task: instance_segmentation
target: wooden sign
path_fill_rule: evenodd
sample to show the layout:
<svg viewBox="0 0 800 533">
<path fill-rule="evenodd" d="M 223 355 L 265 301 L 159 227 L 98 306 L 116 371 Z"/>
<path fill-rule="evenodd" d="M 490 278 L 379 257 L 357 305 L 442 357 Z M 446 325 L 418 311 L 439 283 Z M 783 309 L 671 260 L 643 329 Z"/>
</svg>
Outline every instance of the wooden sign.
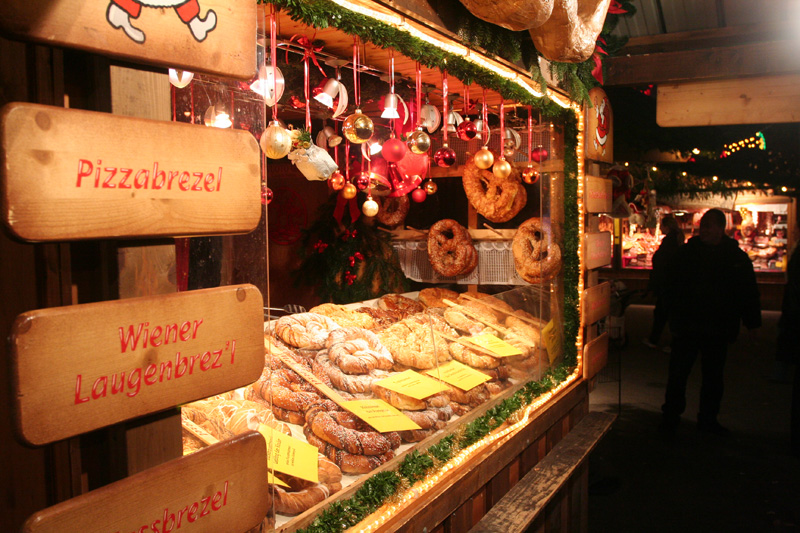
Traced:
<svg viewBox="0 0 800 533">
<path fill-rule="evenodd" d="M 606 366 L 608 358 L 608 352 L 609 342 L 608 333 L 606 332 L 588 343 L 584 346 L 583 359 L 584 379 L 588 380 L 592 378 L 601 370 Z"/>
<path fill-rule="evenodd" d="M 584 197 L 584 205 L 587 213 L 610 213 L 612 208 L 612 180 L 586 175 L 586 183 Z"/>
<path fill-rule="evenodd" d="M 16 430 L 21 440 L 34 445 L 45 444 L 246 385 L 258 379 L 264 367 L 263 330 L 263 299 L 257 288 L 251 285 L 238 285 L 151 297 L 137 298 L 38 310 L 18 315 L 12 330 L 12 381 Z"/>
<path fill-rule="evenodd" d="M 32 104 L 12 103 L 0 110 L 0 168 L 3 198 L 3 220 L 13 233 L 23 240 L 34 241 L 240 233 L 252 231 L 261 218 L 260 150 L 253 136 L 249 132 L 135 118 Z"/>
<path fill-rule="evenodd" d="M 253 78 L 256 72 L 257 6 L 255 1 L 247 0 L 116 0 L 100 1 L 70 0 L 3 0 L 0 4 L 0 31 L 19 39 L 72 48 L 76 48 L 136 62 L 242 79 Z"/>
<path fill-rule="evenodd" d="M 191 454 L 165 463 L 43 510 L 30 517 L 23 526 L 22 533 L 62 533 L 66 531 L 106 533 L 111 532 L 208 532 L 219 531 L 242 533 L 260 525 L 269 510 L 270 500 L 267 484 L 266 442 L 258 432 L 249 432 Z"/>
<path fill-rule="evenodd" d="M 610 102 L 604 90 L 598 86 L 589 91 L 589 96 L 593 107 L 586 109 L 585 150 L 584 154 L 586 159 L 613 163 L 613 113 Z"/>
<path fill-rule="evenodd" d="M 596 322 L 607 316 L 610 312 L 610 307 L 611 285 L 608 281 L 590 288 L 584 291 L 582 325 L 588 325 Z"/>
<path fill-rule="evenodd" d="M 585 233 L 584 248 L 585 268 L 589 270 L 602 267 L 611 263 L 612 249 L 612 234 L 609 232 L 601 232 L 597 233 Z"/>
</svg>

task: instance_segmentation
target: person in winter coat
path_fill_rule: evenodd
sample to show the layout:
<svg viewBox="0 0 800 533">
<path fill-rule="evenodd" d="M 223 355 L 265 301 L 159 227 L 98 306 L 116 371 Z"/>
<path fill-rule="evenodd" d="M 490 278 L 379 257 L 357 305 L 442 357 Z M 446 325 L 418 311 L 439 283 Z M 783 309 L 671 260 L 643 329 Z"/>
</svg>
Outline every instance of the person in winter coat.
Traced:
<svg viewBox="0 0 800 533">
<path fill-rule="evenodd" d="M 800 246 L 797 246 L 792 253 L 787 270 L 787 280 L 784 291 L 781 315 L 778 324 L 778 333 L 776 345 L 776 360 L 786 365 L 787 369 L 794 363 L 795 369 L 793 382 L 790 431 L 790 441 L 791 451 L 796 457 L 800 457 Z"/>
<path fill-rule="evenodd" d="M 684 235 L 673 215 L 663 216 L 660 223 L 661 230 L 664 235 L 659 247 L 652 257 L 652 268 L 648 285 L 648 290 L 653 292 L 657 298 L 654 310 L 652 327 L 649 336 L 642 340 L 644 344 L 652 348 L 658 347 L 663 330 L 667 323 L 668 317 L 668 294 L 666 290 L 666 284 L 675 254 L 680 246 L 684 243 Z M 663 351 L 669 351 L 669 347 L 665 347 Z"/>
<path fill-rule="evenodd" d="M 723 212 L 712 208 L 701 217 L 699 235 L 692 238 L 676 252 L 673 269 L 670 273 L 666 288 L 670 296 L 669 307 L 669 325 L 673 337 L 661 429 L 666 437 L 674 433 L 686 405 L 686 384 L 697 355 L 701 356 L 702 381 L 697 422 L 698 429 L 724 436 L 730 432 L 717 421 L 724 387 L 723 374 L 728 344 L 736 340 L 741 322 L 750 330 L 761 326 L 760 298 L 752 262 L 736 241 L 725 235 L 726 218 Z"/>
</svg>

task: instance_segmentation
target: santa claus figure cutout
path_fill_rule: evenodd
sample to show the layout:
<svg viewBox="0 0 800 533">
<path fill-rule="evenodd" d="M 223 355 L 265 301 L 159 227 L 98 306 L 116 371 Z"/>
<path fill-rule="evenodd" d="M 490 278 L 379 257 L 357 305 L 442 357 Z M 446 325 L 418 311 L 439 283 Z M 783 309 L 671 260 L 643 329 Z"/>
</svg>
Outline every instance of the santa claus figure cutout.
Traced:
<svg viewBox="0 0 800 533">
<path fill-rule="evenodd" d="M 588 91 L 592 106 L 586 110 L 586 128 L 585 157 L 594 161 L 613 162 L 613 114 L 610 102 L 605 92 L 599 86 Z"/>
<path fill-rule="evenodd" d="M 123 30 L 128 37 L 138 43 L 144 43 L 146 37 L 143 31 L 133 25 L 131 19 L 137 19 L 141 12 L 142 6 L 160 8 L 173 7 L 181 21 L 187 25 L 192 35 L 198 42 L 202 42 L 210 32 L 215 29 L 217 20 L 215 12 L 211 9 L 207 12 L 205 18 L 200 18 L 200 8 L 198 0 L 111 0 L 106 15 L 107 20 L 112 27 Z"/>
</svg>

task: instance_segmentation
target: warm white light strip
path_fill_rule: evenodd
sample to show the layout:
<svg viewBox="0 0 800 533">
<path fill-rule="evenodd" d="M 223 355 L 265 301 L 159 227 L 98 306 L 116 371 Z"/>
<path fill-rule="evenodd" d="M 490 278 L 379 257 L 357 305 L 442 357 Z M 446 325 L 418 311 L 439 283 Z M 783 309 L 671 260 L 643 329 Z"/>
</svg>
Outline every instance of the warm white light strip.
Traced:
<svg viewBox="0 0 800 533">
<path fill-rule="evenodd" d="M 584 114 L 582 108 L 576 104 L 571 107 L 576 114 L 577 124 L 576 155 L 577 159 L 577 192 L 578 214 L 578 253 L 579 267 L 578 290 L 578 308 L 579 326 L 576 338 L 577 358 L 577 369 L 583 371 L 583 339 L 582 312 L 585 270 L 584 249 L 585 220 L 584 203 L 584 192 L 585 176 L 584 155 L 585 123 Z"/>
<path fill-rule="evenodd" d="M 421 29 L 401 16 L 381 12 L 348 0 L 331 0 L 336 4 L 346 9 L 369 17 L 387 24 L 420 39 L 429 44 L 454 55 L 460 56 L 474 64 L 491 71 L 507 80 L 515 82 L 533 96 L 538 98 L 546 96 L 563 108 L 571 107 L 571 102 L 550 90 L 543 92 L 538 91 L 529 85 L 519 72 L 501 65 L 464 46 L 452 41 L 440 39 Z"/>
</svg>

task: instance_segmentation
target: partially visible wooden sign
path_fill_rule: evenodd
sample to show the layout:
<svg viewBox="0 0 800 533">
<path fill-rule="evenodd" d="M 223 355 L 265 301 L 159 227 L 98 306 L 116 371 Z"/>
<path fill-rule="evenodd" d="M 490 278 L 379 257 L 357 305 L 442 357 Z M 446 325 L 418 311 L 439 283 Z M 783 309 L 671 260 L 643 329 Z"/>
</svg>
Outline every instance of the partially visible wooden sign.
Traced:
<svg viewBox="0 0 800 533">
<path fill-rule="evenodd" d="M 43 510 L 30 517 L 23 526 L 23 533 L 60 533 L 71 531 L 106 533 L 111 532 L 174 532 L 179 531 L 243 533 L 261 524 L 269 509 L 270 501 L 267 485 L 266 442 L 258 432 L 250 432 L 163 464 Z"/>
<path fill-rule="evenodd" d="M 584 197 L 584 204 L 587 213 L 610 213 L 612 206 L 612 180 L 588 175 L 586 175 L 586 183 Z"/>
<path fill-rule="evenodd" d="M 13 233 L 23 240 L 34 241 L 240 233 L 252 231 L 260 220 L 262 208 L 260 201 L 260 151 L 255 139 L 249 132 L 135 118 L 32 104 L 12 103 L 0 110 L 0 168 L 3 220 Z"/>
<path fill-rule="evenodd" d="M 608 281 L 590 288 L 584 291 L 582 325 L 588 325 L 594 323 L 609 315 L 610 310 L 610 305 L 611 285 Z"/>
<path fill-rule="evenodd" d="M 602 267 L 611 263 L 612 249 L 612 234 L 609 232 L 600 232 L 598 233 L 589 233 L 585 234 L 584 248 L 585 268 L 589 270 Z"/>
<path fill-rule="evenodd" d="M 12 330 L 12 386 L 14 394 L 15 427 L 21 440 L 34 445 L 45 444 L 246 385 L 258 379 L 264 367 L 263 328 L 263 299 L 257 288 L 251 285 L 238 285 L 151 297 L 137 298 L 31 311 L 18 316 Z"/>
<path fill-rule="evenodd" d="M 592 108 L 586 108 L 585 150 L 584 154 L 586 159 L 613 163 L 613 113 L 610 102 L 604 90 L 598 86 L 589 91 L 589 97 L 592 103 Z"/>
<path fill-rule="evenodd" d="M 606 366 L 608 358 L 609 337 L 607 331 L 601 335 L 588 343 L 584 346 L 583 359 L 584 379 L 588 380 L 592 378 L 601 370 Z"/>
<path fill-rule="evenodd" d="M 97 1 L 72 0 L 3 0 L 0 4 L 0 31 L 16 38 L 53 45 L 76 48 L 136 62 L 242 79 L 252 78 L 256 73 L 257 2 L 249 0 L 116 0 Z"/>
</svg>

